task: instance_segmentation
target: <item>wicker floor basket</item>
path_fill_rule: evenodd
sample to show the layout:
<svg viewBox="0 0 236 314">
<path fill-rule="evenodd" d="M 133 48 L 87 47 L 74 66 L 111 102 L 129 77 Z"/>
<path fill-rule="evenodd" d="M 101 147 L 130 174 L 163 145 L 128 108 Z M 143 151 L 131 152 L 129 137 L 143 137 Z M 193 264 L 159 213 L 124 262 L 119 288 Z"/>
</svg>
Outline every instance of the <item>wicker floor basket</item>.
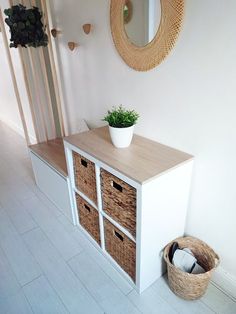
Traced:
<svg viewBox="0 0 236 314">
<path fill-rule="evenodd" d="M 135 283 L 136 261 L 136 246 L 134 242 L 128 238 L 128 237 L 104 217 L 105 244 L 106 250 L 113 258 L 129 275 Z"/>
<path fill-rule="evenodd" d="M 99 216 L 98 211 L 89 204 L 81 197 L 77 194 L 76 197 L 78 207 L 78 211 L 79 219 L 81 226 L 96 240 L 99 245 L 101 245 L 100 235 L 99 220 Z"/>
<path fill-rule="evenodd" d="M 96 181 L 95 168 L 95 164 L 89 160 L 79 154 L 75 152 L 73 152 L 74 171 L 75 175 L 75 184 L 78 189 L 82 192 L 91 200 L 96 204 L 97 204 L 97 196 Z"/>
<path fill-rule="evenodd" d="M 188 300 L 192 300 L 197 299 L 204 295 L 208 286 L 213 270 L 218 266 L 219 262 L 219 258 L 217 254 L 205 243 L 197 238 L 191 237 L 184 237 L 176 239 L 167 245 L 164 251 L 164 258 L 167 264 L 168 277 L 169 285 L 171 289 L 175 294 L 184 299 Z M 169 255 L 169 250 L 173 242 L 177 242 L 180 248 L 189 248 L 197 259 L 199 264 L 207 271 L 201 274 L 190 274 L 182 271 L 174 266 L 169 260 L 168 253 Z"/>
<path fill-rule="evenodd" d="M 111 217 L 130 232 L 135 238 L 136 235 L 136 189 L 128 184 L 122 180 L 111 174 L 103 169 L 101 169 L 101 183 L 103 203 L 103 210 Z"/>
</svg>

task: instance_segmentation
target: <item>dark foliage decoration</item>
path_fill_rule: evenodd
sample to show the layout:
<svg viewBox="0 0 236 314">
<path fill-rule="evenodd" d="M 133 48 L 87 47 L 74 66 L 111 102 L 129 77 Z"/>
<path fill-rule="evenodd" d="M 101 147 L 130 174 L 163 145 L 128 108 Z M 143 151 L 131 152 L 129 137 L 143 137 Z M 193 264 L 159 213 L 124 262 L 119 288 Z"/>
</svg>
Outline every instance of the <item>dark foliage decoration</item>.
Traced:
<svg viewBox="0 0 236 314">
<path fill-rule="evenodd" d="M 9 16 L 5 20 L 6 24 L 9 26 L 11 35 L 10 41 L 11 41 L 10 45 L 11 49 L 13 47 L 17 48 L 18 46 L 27 47 L 32 47 L 47 46 L 48 42 L 48 37 L 45 31 L 45 27 L 42 22 L 42 15 L 37 7 L 33 7 L 29 9 L 20 4 L 11 7 L 11 8 L 4 10 L 5 15 Z"/>
</svg>

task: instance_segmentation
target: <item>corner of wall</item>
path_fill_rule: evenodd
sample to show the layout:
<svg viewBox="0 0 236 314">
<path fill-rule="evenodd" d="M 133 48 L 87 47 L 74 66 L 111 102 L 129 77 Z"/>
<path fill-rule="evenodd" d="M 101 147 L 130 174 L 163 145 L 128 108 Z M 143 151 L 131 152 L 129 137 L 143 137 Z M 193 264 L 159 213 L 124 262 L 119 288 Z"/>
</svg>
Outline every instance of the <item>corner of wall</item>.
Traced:
<svg viewBox="0 0 236 314">
<path fill-rule="evenodd" d="M 25 138 L 24 133 L 23 127 L 18 125 L 14 122 L 9 119 L 5 118 L 4 116 L 0 115 L 0 121 L 7 125 L 9 127 L 17 133 L 24 138 Z M 35 137 L 31 134 L 29 134 L 29 136 L 31 144 L 35 144 L 37 141 Z"/>
</svg>

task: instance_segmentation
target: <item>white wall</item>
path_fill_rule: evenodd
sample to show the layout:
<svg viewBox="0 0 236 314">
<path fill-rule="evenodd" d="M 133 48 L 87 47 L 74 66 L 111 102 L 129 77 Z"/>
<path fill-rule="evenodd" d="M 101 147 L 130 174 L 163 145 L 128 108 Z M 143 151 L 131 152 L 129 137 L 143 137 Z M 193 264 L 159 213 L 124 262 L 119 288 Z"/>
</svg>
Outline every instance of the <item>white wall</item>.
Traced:
<svg viewBox="0 0 236 314">
<path fill-rule="evenodd" d="M 2 33 L 0 33 L 0 119 L 18 132 L 19 134 L 24 135 L 24 133 L 19 113 L 18 108 L 11 77 L 9 65 L 7 59 L 6 48 L 5 50 Z M 18 87 L 28 129 L 30 139 L 33 143 L 35 140 L 35 135 L 29 104 L 28 98 L 26 90 L 25 85 L 21 63 L 18 50 L 11 47 L 10 51 L 17 82 Z M 0 0 L 0 8 L 3 12 L 4 9 L 9 7 L 9 2 L 6 0 Z M 9 28 L 5 23 L 5 28 L 9 38 Z M 3 18 L 7 17 L 3 14 Z"/>
<path fill-rule="evenodd" d="M 113 44 L 109 24 L 109 0 L 73 0 L 67 1 L 53 0 L 55 24 L 64 34 L 58 38 L 59 52 L 61 60 L 62 81 L 64 85 L 67 112 L 71 127 L 71 132 L 76 131 L 77 119 L 84 118 L 93 126 L 101 126 L 101 120 L 107 109 L 116 104 L 121 104 L 136 109 L 142 116 L 136 128 L 137 133 L 193 154 L 196 158 L 186 231 L 188 233 L 204 240 L 212 246 L 221 256 L 221 266 L 231 278 L 236 279 L 236 255 L 233 242 L 236 238 L 236 192 L 236 144 L 236 94 L 235 90 L 236 74 L 236 31 L 235 22 L 236 0 L 186 0 L 186 13 L 182 32 L 175 48 L 163 63 L 151 71 L 140 73 L 133 70 L 126 65 L 119 56 Z M 87 36 L 82 31 L 83 23 L 93 23 L 95 28 L 93 33 Z M 67 41 L 79 42 L 80 46 L 77 51 L 72 52 L 67 49 Z"/>
<path fill-rule="evenodd" d="M 4 47 L 2 34 L 0 31 L 0 120 L 8 123 L 13 128 L 17 130 L 22 133 L 23 129 L 17 106 L 16 98 L 14 92 L 13 86 L 10 73 L 9 68 L 7 61 L 7 56 L 6 56 Z"/>
</svg>

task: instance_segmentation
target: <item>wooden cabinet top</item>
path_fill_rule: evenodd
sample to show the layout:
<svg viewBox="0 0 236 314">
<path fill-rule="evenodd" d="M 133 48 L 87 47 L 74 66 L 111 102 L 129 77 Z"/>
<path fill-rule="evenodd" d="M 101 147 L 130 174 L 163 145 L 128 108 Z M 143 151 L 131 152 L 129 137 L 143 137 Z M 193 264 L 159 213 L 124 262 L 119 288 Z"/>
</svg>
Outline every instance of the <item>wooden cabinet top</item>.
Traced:
<svg viewBox="0 0 236 314">
<path fill-rule="evenodd" d="M 142 184 L 185 162 L 191 160 L 193 156 L 159 143 L 137 135 L 134 135 L 131 145 L 127 148 L 115 148 L 111 142 L 108 127 L 103 127 L 81 133 L 65 137 L 64 140 L 74 146 L 87 153 L 93 157 L 135 181 Z"/>
</svg>

